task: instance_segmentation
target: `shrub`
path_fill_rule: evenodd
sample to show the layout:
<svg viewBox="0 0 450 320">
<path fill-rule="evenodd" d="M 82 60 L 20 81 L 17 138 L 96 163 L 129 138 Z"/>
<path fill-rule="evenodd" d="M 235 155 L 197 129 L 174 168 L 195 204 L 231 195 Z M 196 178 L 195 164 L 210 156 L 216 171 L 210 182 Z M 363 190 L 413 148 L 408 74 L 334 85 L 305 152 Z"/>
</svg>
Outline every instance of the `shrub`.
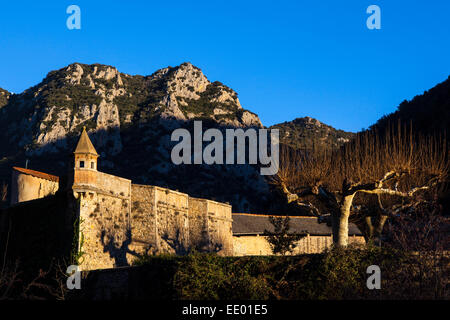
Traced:
<svg viewBox="0 0 450 320">
<path fill-rule="evenodd" d="M 289 252 L 291 254 L 297 245 L 297 241 L 306 236 L 306 233 L 301 234 L 294 232 L 290 232 L 290 219 L 288 216 L 282 217 L 269 216 L 269 222 L 273 225 L 274 232 L 267 230 L 264 231 L 264 236 L 266 236 L 272 250 L 273 254 L 278 254 L 284 255 Z"/>
<path fill-rule="evenodd" d="M 263 259 L 244 259 L 223 258 L 213 254 L 193 253 L 181 262 L 174 276 L 174 286 L 177 293 L 177 298 L 181 299 L 202 300 L 245 299 L 268 299 L 270 295 L 270 291 L 264 271 L 266 264 Z"/>
<path fill-rule="evenodd" d="M 347 248 L 335 248 L 326 252 L 321 255 L 321 259 L 317 262 L 315 274 L 319 280 L 316 290 L 317 294 L 314 298 L 321 299 L 349 299 L 376 298 L 385 293 L 390 280 L 389 272 L 399 268 L 403 260 L 403 254 L 394 250 L 370 246 L 362 248 L 350 246 Z M 369 275 L 365 272 L 370 265 L 378 265 L 382 271 L 381 284 L 383 291 L 377 290 L 369 290 L 365 284 Z"/>
<path fill-rule="evenodd" d="M 173 298 L 185 300 L 218 300 L 239 299 L 246 300 L 259 299 L 304 300 L 317 299 L 321 300 L 376 299 L 448 299 L 448 291 L 443 291 L 433 281 L 423 281 L 426 275 L 415 273 L 410 270 L 420 257 L 416 255 L 405 254 L 395 249 L 371 246 L 365 247 L 351 247 L 345 248 L 334 248 L 320 254 L 288 256 L 221 257 L 215 254 L 193 253 L 183 257 L 167 256 L 148 258 L 140 261 L 140 264 L 153 264 L 160 260 L 170 262 L 172 273 L 164 272 L 164 285 L 157 285 L 163 288 L 170 287 L 173 293 Z M 366 283 L 369 276 L 366 271 L 370 265 L 378 265 L 381 270 L 381 290 L 369 290 Z M 156 285 L 152 279 L 152 286 Z"/>
</svg>

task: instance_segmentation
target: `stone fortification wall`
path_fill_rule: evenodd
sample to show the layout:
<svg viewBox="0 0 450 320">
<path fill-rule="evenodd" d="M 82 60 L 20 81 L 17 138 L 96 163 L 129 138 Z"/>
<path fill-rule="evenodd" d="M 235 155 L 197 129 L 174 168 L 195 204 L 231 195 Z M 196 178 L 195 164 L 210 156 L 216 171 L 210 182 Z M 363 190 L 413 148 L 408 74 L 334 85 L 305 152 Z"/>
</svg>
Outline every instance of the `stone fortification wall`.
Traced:
<svg viewBox="0 0 450 320">
<path fill-rule="evenodd" d="M 233 255 L 233 249 L 232 228 L 231 207 L 229 204 L 222 203 L 210 200 L 189 197 L 189 209 L 190 223 L 192 220 L 190 233 L 197 243 L 198 244 L 208 251 L 213 251 L 223 255 Z"/>
<path fill-rule="evenodd" d="M 180 254 L 184 254 L 188 251 L 193 249 L 201 251 L 215 251 L 223 254 L 232 253 L 231 206 L 213 201 L 189 197 L 187 194 L 164 188 L 132 184 L 131 226 L 133 238 L 133 247 L 138 251 L 152 254 L 162 252 Z"/>
<path fill-rule="evenodd" d="M 129 265 L 135 254 L 129 247 L 131 243 L 130 202 L 129 198 L 91 192 L 81 192 L 78 196 L 79 213 L 80 221 L 80 233 L 79 250 L 82 254 L 80 258 L 80 266 L 82 270 L 87 270 L 118 267 Z"/>
</svg>

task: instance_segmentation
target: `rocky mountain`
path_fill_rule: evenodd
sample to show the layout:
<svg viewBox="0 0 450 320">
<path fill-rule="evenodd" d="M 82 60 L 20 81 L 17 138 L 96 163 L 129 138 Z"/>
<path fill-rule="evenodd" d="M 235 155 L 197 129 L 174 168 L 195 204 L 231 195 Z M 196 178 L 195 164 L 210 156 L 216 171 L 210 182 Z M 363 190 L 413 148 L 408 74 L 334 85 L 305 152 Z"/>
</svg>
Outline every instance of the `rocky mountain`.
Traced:
<svg viewBox="0 0 450 320">
<path fill-rule="evenodd" d="M 48 151 L 55 152 L 67 148 L 64 138 L 71 134 L 77 134 L 83 126 L 87 126 L 88 130 L 112 131 L 97 142 L 102 146 L 109 144 L 109 151 L 115 154 L 121 152 L 122 144 L 118 129 L 137 123 L 144 123 L 156 118 L 179 120 L 206 118 L 213 120 L 219 124 L 239 127 L 253 126 L 262 127 L 259 118 L 254 114 L 242 108 L 235 92 L 219 82 L 210 82 L 198 68 L 187 62 L 175 68 L 168 67 L 160 70 L 149 76 L 131 76 L 120 72 L 114 67 L 96 64 L 90 65 L 75 63 L 65 68 L 50 72 L 42 82 L 20 94 L 14 95 L 2 91 L 0 103 L 4 104 L 0 123 L 5 126 L 10 143 L 25 148 L 29 155 Z"/>
<path fill-rule="evenodd" d="M 40 83 L 19 94 L 11 94 L 4 90 L 0 90 L 0 126 L 2 130 L 2 138 L 0 142 L 0 180 L 8 181 L 12 165 L 24 166 L 27 159 L 30 168 L 60 175 L 66 174 L 68 160 L 83 126 L 87 129 L 100 155 L 99 169 L 133 179 L 134 182 L 165 186 L 198 196 L 206 197 L 233 203 L 238 211 L 249 210 L 251 202 L 261 202 L 261 193 L 267 193 L 267 183 L 260 177 L 258 168 L 247 165 L 226 166 L 188 165 L 174 166 L 170 158 L 170 152 L 174 143 L 169 140 L 173 128 L 184 127 L 192 129 L 192 119 L 202 119 L 205 127 L 225 128 L 230 127 L 263 127 L 257 115 L 242 108 L 236 92 L 220 82 L 210 82 L 200 69 L 189 63 L 184 63 L 179 66 L 161 69 L 149 76 L 131 75 L 119 72 L 115 67 L 97 64 L 90 65 L 75 63 L 50 73 Z M 256 200 L 249 199 L 253 194 Z"/>
<path fill-rule="evenodd" d="M 308 117 L 298 118 L 292 121 L 277 124 L 270 127 L 272 129 L 280 129 L 280 141 L 289 146 L 296 149 L 305 149 L 309 150 L 315 148 L 328 148 L 330 149 L 337 148 L 349 141 L 355 136 L 355 133 L 338 130 L 319 121 L 313 118 Z"/>
</svg>

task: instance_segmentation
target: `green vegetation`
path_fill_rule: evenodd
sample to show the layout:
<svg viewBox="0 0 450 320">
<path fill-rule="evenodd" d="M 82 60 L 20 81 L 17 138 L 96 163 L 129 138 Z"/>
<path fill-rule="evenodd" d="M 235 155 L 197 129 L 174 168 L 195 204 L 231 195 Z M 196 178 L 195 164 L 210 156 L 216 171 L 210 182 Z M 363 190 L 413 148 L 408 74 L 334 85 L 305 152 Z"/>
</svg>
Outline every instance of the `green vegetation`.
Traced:
<svg viewBox="0 0 450 320">
<path fill-rule="evenodd" d="M 270 223 L 274 226 L 274 232 L 265 230 L 264 235 L 266 236 L 269 243 L 274 254 L 280 254 L 284 255 L 289 252 L 292 253 L 296 246 L 296 242 L 302 238 L 306 236 L 306 234 L 301 234 L 289 232 L 290 228 L 290 219 L 288 216 L 284 217 L 278 217 L 270 216 L 269 219 Z"/>
<path fill-rule="evenodd" d="M 83 263 L 84 259 L 85 252 L 83 251 L 84 241 L 85 240 L 83 232 L 81 231 L 81 227 L 84 222 L 85 221 L 81 218 L 77 218 L 74 222 L 73 227 L 74 232 L 73 236 L 72 249 L 70 260 L 72 265 L 80 265 Z"/>
<path fill-rule="evenodd" d="M 213 102 L 212 100 L 220 96 L 223 89 L 231 93 L 236 97 L 237 97 L 235 92 L 221 83 L 217 81 L 212 83 L 207 86 L 205 91 L 200 94 L 200 98 L 196 100 L 194 99 L 184 99 L 188 105 L 182 108 L 185 114 L 190 113 L 202 116 L 208 117 L 212 117 L 214 109 L 217 108 L 223 109 L 232 112 L 229 114 L 227 114 L 216 116 L 216 118 L 221 119 L 233 119 L 237 118 L 242 110 L 238 109 L 237 105 L 231 102 L 227 102 L 223 103 L 219 102 Z"/>
<path fill-rule="evenodd" d="M 156 114 L 155 109 L 165 94 L 166 86 L 162 79 L 152 79 L 151 77 L 135 76 L 130 77 L 123 77 L 123 80 L 126 91 L 125 95 L 115 97 L 113 102 L 118 106 L 121 125 L 123 125 L 126 117 L 130 115 L 133 117 L 135 116 L 142 120 L 149 120 Z"/>
<path fill-rule="evenodd" d="M 304 149 L 309 150 L 319 148 L 334 149 L 339 147 L 351 139 L 356 135 L 353 133 L 335 129 L 332 127 L 319 122 L 317 120 L 306 117 L 304 118 L 298 118 L 292 121 L 278 124 L 269 128 L 272 129 L 280 129 L 280 142 L 296 149 Z"/>
<path fill-rule="evenodd" d="M 190 255 L 181 261 L 173 280 L 173 285 L 178 298 L 183 299 L 200 299 L 204 300 L 239 299 L 245 297 L 245 299 L 269 299 L 271 290 L 268 284 L 269 278 L 266 272 L 267 263 L 255 259 L 237 259 L 223 258 L 213 254 L 202 254 L 196 253 Z"/>
<path fill-rule="evenodd" d="M 290 299 L 294 300 L 315 299 L 434 299 L 449 298 L 449 292 L 444 286 L 449 259 L 442 257 L 431 262 L 413 254 L 409 255 L 393 249 L 370 246 L 366 248 L 350 247 L 344 249 L 334 249 L 321 254 L 292 256 L 221 257 L 214 254 L 193 253 L 185 257 L 167 256 L 143 257 L 137 264 L 153 269 L 155 278 L 147 278 L 149 287 L 158 288 L 159 292 L 153 292 L 154 297 L 165 298 L 195 300 L 262 299 Z M 380 290 L 369 290 L 366 284 L 368 277 L 367 268 L 372 265 L 378 265 L 382 271 Z M 429 263 L 447 267 L 426 269 L 426 273 L 420 272 L 420 267 Z"/>
<path fill-rule="evenodd" d="M 87 105 L 100 104 L 102 97 L 95 94 L 95 89 L 93 89 L 86 84 L 74 85 L 76 84 L 69 85 L 67 84 L 61 74 L 57 76 L 49 78 L 44 89 L 40 94 L 37 102 L 45 106 L 57 106 L 60 110 L 66 108 L 72 111 L 76 114 L 82 106 Z M 58 73 L 64 73 L 61 71 Z"/>
</svg>

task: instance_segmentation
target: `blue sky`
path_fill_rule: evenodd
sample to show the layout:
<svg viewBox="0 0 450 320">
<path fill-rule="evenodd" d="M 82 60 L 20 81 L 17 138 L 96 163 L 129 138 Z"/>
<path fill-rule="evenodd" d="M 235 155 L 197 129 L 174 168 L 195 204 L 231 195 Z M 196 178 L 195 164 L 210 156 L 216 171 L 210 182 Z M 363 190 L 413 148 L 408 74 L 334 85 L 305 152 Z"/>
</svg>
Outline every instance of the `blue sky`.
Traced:
<svg viewBox="0 0 450 320">
<path fill-rule="evenodd" d="M 332 1 L 236 1 L 232 0 L 222 1 L 62 1 L 53 1 L 10 1 L 2 3 L 0 14 L 0 87 L 18 93 L 42 80 L 50 70 L 58 69 L 73 62 L 109 64 L 126 73 L 148 75 L 160 68 L 188 61 L 201 68 L 210 81 L 218 80 L 237 91 L 243 107 L 257 113 L 266 126 L 304 116 L 310 116 L 340 129 L 357 131 L 372 124 L 382 115 L 392 112 L 401 101 L 412 98 L 446 79 L 450 74 L 450 0 L 423 1 L 382 1 L 378 0 Z M 76 3 L 81 9 L 81 30 L 68 30 L 66 26 L 66 7 Z M 376 3 L 381 9 L 381 30 L 369 30 L 366 26 L 366 7 Z"/>
</svg>

